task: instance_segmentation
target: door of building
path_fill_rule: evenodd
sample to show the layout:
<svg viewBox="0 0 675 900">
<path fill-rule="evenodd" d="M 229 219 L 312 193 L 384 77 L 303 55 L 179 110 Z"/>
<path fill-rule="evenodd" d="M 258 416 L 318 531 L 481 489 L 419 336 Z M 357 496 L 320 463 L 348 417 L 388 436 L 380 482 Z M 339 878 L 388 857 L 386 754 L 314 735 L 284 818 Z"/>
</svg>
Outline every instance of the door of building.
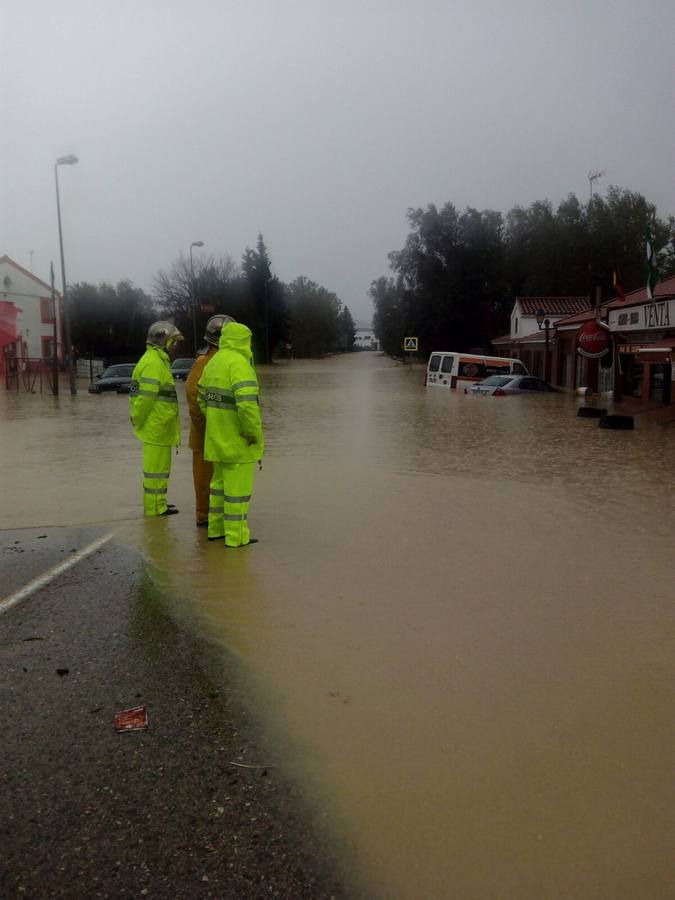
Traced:
<svg viewBox="0 0 675 900">
<path fill-rule="evenodd" d="M 622 356 L 623 376 L 623 394 L 641 399 L 643 395 L 643 385 L 644 365 L 637 357 L 626 354 Z"/>
<path fill-rule="evenodd" d="M 650 367 L 649 394 L 650 400 L 659 403 L 670 403 L 671 374 L 671 365 L 666 363 L 652 363 Z"/>
</svg>

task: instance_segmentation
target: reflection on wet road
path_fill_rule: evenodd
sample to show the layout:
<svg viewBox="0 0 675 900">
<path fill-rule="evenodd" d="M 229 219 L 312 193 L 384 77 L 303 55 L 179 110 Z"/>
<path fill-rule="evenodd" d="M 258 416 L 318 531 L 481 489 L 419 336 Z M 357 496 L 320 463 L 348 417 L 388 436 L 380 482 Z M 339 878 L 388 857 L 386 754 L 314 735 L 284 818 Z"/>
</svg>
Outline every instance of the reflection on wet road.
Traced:
<svg viewBox="0 0 675 900">
<path fill-rule="evenodd" d="M 129 432 L 125 397 L 60 398 L 1 396 L 5 482 L 1 527 L 112 522 L 120 538 L 147 555 L 153 576 L 174 592 L 197 625 L 247 660 L 254 690 L 293 773 L 312 785 L 342 840 L 349 840 L 359 861 L 363 895 L 402 898 L 623 898 L 667 896 L 671 890 L 673 825 L 673 634 L 675 429 L 640 421 L 634 433 L 608 431 L 575 416 L 575 401 L 563 396 L 484 398 L 423 388 L 422 370 L 409 371 L 371 353 L 319 362 L 297 362 L 261 372 L 268 451 L 249 514 L 258 546 L 228 553 L 193 528 L 189 450 L 176 456 L 169 494 L 184 513 L 170 522 L 143 522 L 140 513 L 140 452 Z"/>
</svg>

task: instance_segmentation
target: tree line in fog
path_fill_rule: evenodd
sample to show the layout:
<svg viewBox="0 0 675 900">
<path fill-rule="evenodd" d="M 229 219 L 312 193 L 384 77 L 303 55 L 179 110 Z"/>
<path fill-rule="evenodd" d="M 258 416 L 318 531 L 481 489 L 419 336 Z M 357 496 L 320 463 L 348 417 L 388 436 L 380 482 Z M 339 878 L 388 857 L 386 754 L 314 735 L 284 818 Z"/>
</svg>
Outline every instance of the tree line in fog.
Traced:
<svg viewBox="0 0 675 900">
<path fill-rule="evenodd" d="M 537 201 L 527 208 L 516 206 L 505 215 L 498 211 L 467 208 L 461 212 L 452 204 L 407 210 L 410 231 L 402 249 L 389 254 L 391 274 L 373 281 L 370 292 L 375 308 L 373 327 L 384 351 L 400 356 L 404 336 L 419 336 L 422 353 L 441 347 L 460 350 L 487 347 L 490 338 L 509 329 L 509 315 L 516 296 L 588 295 L 594 297 L 597 284 L 605 300 L 616 294 L 611 278 L 615 268 L 625 293 L 646 284 L 645 239 L 648 228 L 653 235 L 658 253 L 660 278 L 675 272 L 675 217 L 666 222 L 657 218 L 655 207 L 639 193 L 611 186 L 605 197 L 595 195 L 584 205 L 572 193 L 555 210 L 549 201 Z"/>
<path fill-rule="evenodd" d="M 192 303 L 193 291 L 197 312 L 197 336 L 200 345 L 206 322 L 213 314 L 224 313 L 247 325 L 252 330 L 255 359 L 262 362 L 266 357 L 266 333 L 273 356 L 313 357 L 332 352 L 351 351 L 354 345 L 355 326 L 349 310 L 335 294 L 302 275 L 287 285 L 271 274 L 271 262 L 263 237 L 259 235 L 255 249 L 247 247 L 239 264 L 230 256 L 201 255 L 194 259 L 192 273 L 189 260 L 182 256 L 157 275 L 152 297 L 126 280 L 115 285 L 79 283 L 69 287 L 73 342 L 80 356 L 94 355 L 110 361 L 132 358 L 142 352 L 147 326 L 158 317 L 171 319 L 186 337 L 185 354 L 192 350 Z"/>
</svg>

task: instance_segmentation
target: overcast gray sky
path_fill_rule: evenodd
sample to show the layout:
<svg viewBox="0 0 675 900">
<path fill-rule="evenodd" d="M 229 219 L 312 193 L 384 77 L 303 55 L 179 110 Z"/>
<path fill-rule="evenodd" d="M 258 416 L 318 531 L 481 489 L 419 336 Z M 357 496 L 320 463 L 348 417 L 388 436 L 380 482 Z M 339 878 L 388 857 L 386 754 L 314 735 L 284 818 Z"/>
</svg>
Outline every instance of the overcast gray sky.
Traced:
<svg viewBox="0 0 675 900">
<path fill-rule="evenodd" d="M 407 233 L 406 208 L 434 202 L 503 210 L 547 197 L 555 203 L 572 191 L 587 199 L 589 169 L 607 169 L 599 190 L 612 183 L 645 193 L 663 217 L 675 213 L 675 135 L 673 112 L 675 5 L 671 0 L 558 0 L 386 0 L 259 0 L 255 2 L 146 0 L 3 1 L 0 12 L 2 101 L 0 250 L 27 267 L 32 249 L 35 273 L 45 278 L 58 250 L 52 164 L 57 156 L 75 152 L 80 164 L 60 170 L 68 281 L 131 280 L 149 290 L 155 274 L 195 240 L 204 240 L 208 251 L 239 256 L 263 232 L 277 276 L 287 281 L 302 273 L 336 292 L 358 320 L 370 321 L 369 282 L 388 271 L 387 252 L 401 247 Z"/>
</svg>

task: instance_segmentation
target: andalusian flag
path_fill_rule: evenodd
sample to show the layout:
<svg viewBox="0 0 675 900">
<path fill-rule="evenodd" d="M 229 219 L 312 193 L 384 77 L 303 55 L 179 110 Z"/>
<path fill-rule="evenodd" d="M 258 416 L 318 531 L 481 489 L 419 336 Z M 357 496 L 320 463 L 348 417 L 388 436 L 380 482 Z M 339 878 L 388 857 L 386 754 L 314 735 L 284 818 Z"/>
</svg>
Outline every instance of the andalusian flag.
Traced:
<svg viewBox="0 0 675 900">
<path fill-rule="evenodd" d="M 647 265 L 647 296 L 650 302 L 654 303 L 654 292 L 658 278 L 658 272 L 657 268 L 656 255 L 652 233 L 648 230 L 646 234 L 646 242 L 645 246 Z"/>
</svg>

